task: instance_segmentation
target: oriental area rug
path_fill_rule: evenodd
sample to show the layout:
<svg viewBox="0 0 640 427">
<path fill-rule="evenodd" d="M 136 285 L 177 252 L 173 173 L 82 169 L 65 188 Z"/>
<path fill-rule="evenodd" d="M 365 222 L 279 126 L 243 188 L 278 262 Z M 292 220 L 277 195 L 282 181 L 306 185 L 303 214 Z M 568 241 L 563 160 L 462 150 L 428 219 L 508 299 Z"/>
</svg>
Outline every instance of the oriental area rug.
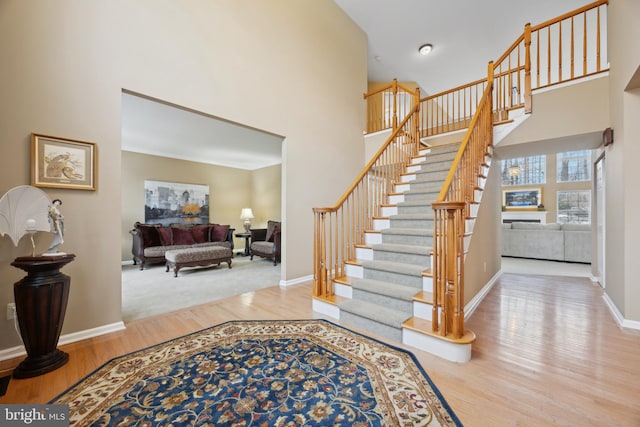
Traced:
<svg viewBox="0 0 640 427">
<path fill-rule="evenodd" d="M 69 405 L 70 426 L 104 425 L 133 426 L 181 425 L 193 426 L 461 426 L 460 422 L 440 393 L 411 353 L 388 345 L 324 320 L 299 320 L 295 321 L 232 321 L 113 359 L 106 363 L 51 402 Z"/>
</svg>

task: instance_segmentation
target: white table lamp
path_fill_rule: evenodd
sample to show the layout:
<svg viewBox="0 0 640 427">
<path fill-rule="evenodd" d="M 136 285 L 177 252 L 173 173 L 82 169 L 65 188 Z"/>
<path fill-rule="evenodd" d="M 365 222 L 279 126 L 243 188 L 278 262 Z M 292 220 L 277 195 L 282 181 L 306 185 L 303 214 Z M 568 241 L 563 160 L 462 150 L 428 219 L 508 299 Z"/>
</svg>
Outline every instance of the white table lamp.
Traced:
<svg viewBox="0 0 640 427">
<path fill-rule="evenodd" d="M 241 214 L 240 218 L 244 221 L 243 225 L 246 232 L 249 233 L 250 231 L 251 225 L 251 221 L 254 217 L 253 213 L 251 208 L 243 208 L 241 212 Z"/>
</svg>

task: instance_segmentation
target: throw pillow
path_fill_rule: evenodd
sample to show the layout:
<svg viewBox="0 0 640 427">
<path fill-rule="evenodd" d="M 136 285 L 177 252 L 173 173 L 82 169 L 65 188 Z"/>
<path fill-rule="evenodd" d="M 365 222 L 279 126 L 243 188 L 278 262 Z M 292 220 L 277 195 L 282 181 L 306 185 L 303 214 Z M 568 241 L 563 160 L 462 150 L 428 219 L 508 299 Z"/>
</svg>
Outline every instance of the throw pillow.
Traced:
<svg viewBox="0 0 640 427">
<path fill-rule="evenodd" d="M 268 241 L 270 242 L 274 242 L 275 239 L 275 235 L 281 231 L 281 230 L 280 226 L 276 226 L 273 231 L 273 232 L 270 237 Z"/>
<path fill-rule="evenodd" d="M 172 239 L 173 245 L 191 245 L 195 243 L 192 233 L 190 229 L 186 229 L 174 227 L 171 227 L 172 233 Z"/>
<path fill-rule="evenodd" d="M 228 225 L 222 225 L 214 224 L 212 229 L 211 232 L 211 242 L 225 241 L 230 226 Z"/>
<path fill-rule="evenodd" d="M 210 225 L 194 225 L 191 230 L 194 239 L 196 243 L 204 243 L 209 241 L 210 233 Z"/>
<path fill-rule="evenodd" d="M 162 245 L 158 231 L 158 226 L 154 225 L 140 224 L 136 226 L 137 231 L 141 234 L 145 247 L 160 246 Z"/>
<path fill-rule="evenodd" d="M 272 241 L 271 237 L 275 228 L 281 226 L 280 222 L 276 221 L 269 220 L 267 223 L 267 230 L 265 238 L 266 241 Z"/>
<path fill-rule="evenodd" d="M 164 227 L 158 227 L 158 230 L 160 238 L 161 244 L 164 246 L 168 246 L 172 245 L 172 233 L 171 228 L 162 226 Z"/>
</svg>

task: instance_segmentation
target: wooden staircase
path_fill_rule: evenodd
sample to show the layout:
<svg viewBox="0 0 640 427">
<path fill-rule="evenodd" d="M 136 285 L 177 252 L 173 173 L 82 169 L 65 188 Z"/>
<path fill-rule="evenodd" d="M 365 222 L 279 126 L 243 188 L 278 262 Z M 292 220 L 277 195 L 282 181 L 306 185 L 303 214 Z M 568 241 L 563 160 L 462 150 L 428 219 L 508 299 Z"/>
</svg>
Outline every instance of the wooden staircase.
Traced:
<svg viewBox="0 0 640 427">
<path fill-rule="evenodd" d="M 600 55 L 600 15 L 606 7 L 607 0 L 599 0 L 577 10 L 535 26 L 526 24 L 523 32 L 499 59 L 488 63 L 487 77 L 447 91 L 422 98 L 396 82 L 365 95 L 367 102 L 369 133 L 390 127 L 391 135 L 334 206 L 314 208 L 314 271 L 313 310 L 338 319 L 345 323 L 458 362 L 469 361 L 475 335 L 464 327 L 465 309 L 464 263 L 491 162 L 494 144 L 525 119 L 523 115 L 514 119 L 513 111 L 532 112 L 531 94 L 533 89 L 539 89 L 604 72 L 606 62 Z M 568 76 L 541 67 L 540 58 L 545 58 L 548 65 L 555 54 L 550 47 L 552 30 L 570 23 L 572 42 L 574 35 L 573 21 L 579 19 L 585 22 L 583 33 L 585 41 L 587 32 L 587 13 L 596 18 L 590 30 L 596 34 L 596 43 L 588 47 L 595 59 L 593 66 L 588 64 L 586 41 L 581 54 L 571 50 Z M 464 137 L 452 160 L 443 148 L 423 147 L 424 138 L 466 128 Z M 395 100 L 401 94 L 414 97 L 414 106 L 399 123 Z M 394 99 L 388 120 L 379 121 L 380 103 L 390 99 Z M 582 71 L 574 67 L 574 58 L 582 58 Z M 547 44 L 540 43 L 540 33 L 549 39 Z M 558 64 L 563 62 L 560 48 Z"/>
<path fill-rule="evenodd" d="M 468 330 L 461 338 L 453 339 L 432 332 L 433 284 L 431 269 L 434 225 L 434 214 L 431 205 L 437 198 L 459 147 L 457 143 L 422 149 L 402 175 L 402 182 L 396 184 L 388 197 L 389 202 L 383 206 L 382 215 L 375 218 L 374 229 L 365 231 L 365 243 L 357 246 L 355 259 L 347 261 L 346 275 L 332 280 L 336 297 L 330 303 L 336 307 L 331 311 L 345 325 L 359 328 L 391 340 L 416 347 L 452 361 L 467 362 L 471 355 L 471 344 L 475 339 L 475 334 Z M 471 230 L 474 218 L 468 218 L 468 225 Z M 490 154 L 487 158 L 487 169 L 490 163 Z M 478 190 L 479 199 L 482 191 Z"/>
</svg>

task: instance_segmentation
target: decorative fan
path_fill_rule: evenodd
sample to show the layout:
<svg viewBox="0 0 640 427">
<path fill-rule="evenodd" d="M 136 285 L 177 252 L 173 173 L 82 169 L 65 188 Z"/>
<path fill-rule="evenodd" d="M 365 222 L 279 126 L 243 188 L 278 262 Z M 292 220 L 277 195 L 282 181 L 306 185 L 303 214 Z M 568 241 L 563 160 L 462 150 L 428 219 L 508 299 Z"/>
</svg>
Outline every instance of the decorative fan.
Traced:
<svg viewBox="0 0 640 427">
<path fill-rule="evenodd" d="M 37 231 L 51 231 L 51 225 L 49 221 L 49 207 L 51 202 L 46 193 L 38 188 L 27 185 L 23 185 L 12 188 L 0 198 L 0 235 L 8 234 L 16 247 L 21 239 L 25 234 L 31 234 Z"/>
</svg>

